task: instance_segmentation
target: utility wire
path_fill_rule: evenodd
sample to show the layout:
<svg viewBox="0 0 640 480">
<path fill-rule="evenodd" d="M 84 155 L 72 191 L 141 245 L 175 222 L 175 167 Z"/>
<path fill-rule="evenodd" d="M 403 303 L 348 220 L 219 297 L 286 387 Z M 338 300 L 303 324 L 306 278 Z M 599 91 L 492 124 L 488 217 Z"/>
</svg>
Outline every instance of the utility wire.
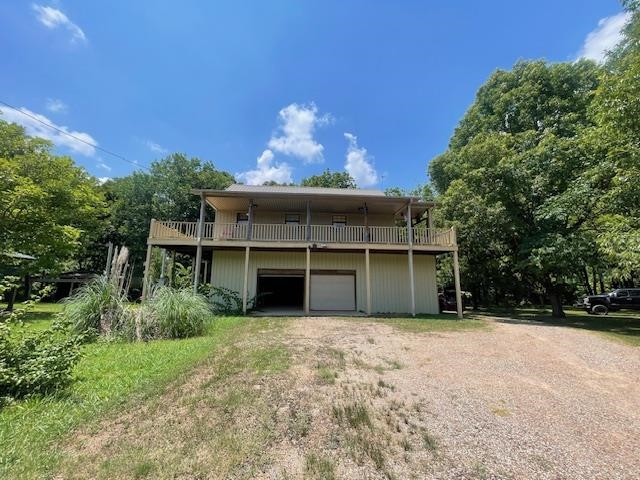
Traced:
<svg viewBox="0 0 640 480">
<path fill-rule="evenodd" d="M 76 140 L 114 157 L 131 164 L 149 171 L 149 168 L 136 162 L 128 159 L 123 156 L 87 141 L 55 126 L 43 121 L 37 117 L 18 108 L 0 100 L 0 104 L 12 109 L 19 113 L 32 119 L 60 133 Z"/>
</svg>

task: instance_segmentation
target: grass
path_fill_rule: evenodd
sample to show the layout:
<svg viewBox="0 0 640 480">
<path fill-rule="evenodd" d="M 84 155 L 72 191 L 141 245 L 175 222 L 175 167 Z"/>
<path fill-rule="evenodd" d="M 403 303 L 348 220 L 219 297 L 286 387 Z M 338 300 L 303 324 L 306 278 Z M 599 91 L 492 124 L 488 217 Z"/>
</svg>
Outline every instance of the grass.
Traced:
<svg viewBox="0 0 640 480">
<path fill-rule="evenodd" d="M 59 395 L 28 399 L 11 404 L 0 411 L 0 478 L 40 478 L 48 475 L 58 464 L 62 453 L 55 448 L 58 442 L 78 426 L 103 416 L 125 404 L 140 401 L 160 392 L 167 384 L 187 371 L 217 348 L 224 344 L 229 332 L 244 322 L 237 318 L 223 318 L 210 325 L 206 336 L 182 340 L 170 340 L 145 343 L 95 343 L 84 346 L 84 356 L 74 372 L 77 380 L 69 390 Z M 46 328 L 54 314 L 60 309 L 60 305 L 41 304 L 24 319 L 30 329 Z M 134 476 L 139 475 L 149 467 L 140 464 Z"/>
<path fill-rule="evenodd" d="M 278 423 L 277 411 L 281 396 L 287 391 L 287 376 L 282 374 L 290 367 L 291 353 L 282 344 L 282 335 L 287 320 L 259 319 L 227 319 L 231 325 L 223 331 L 211 332 L 203 339 L 209 343 L 203 357 L 194 368 L 173 375 L 171 381 L 142 398 L 134 395 L 124 399 L 123 405 L 97 422 L 90 422 L 66 439 L 66 452 L 54 472 L 61 478 L 96 478 L 101 479 L 161 478 L 253 478 L 269 462 L 268 447 L 286 426 Z M 301 411 L 295 433 L 301 437 L 307 434 L 310 421 Z M 189 340 L 170 342 L 180 346 Z"/>
<path fill-rule="evenodd" d="M 315 453 L 311 453 L 306 456 L 305 467 L 305 473 L 310 478 L 320 480 L 333 480 L 336 478 L 334 462 L 329 458 Z"/>
<path fill-rule="evenodd" d="M 332 405 L 332 413 L 338 424 L 345 424 L 355 429 L 365 426 L 371 428 L 372 424 L 371 418 L 367 408 L 362 401 L 357 401 L 344 405 Z"/>
<path fill-rule="evenodd" d="M 580 309 L 574 308 L 565 308 L 566 319 L 553 319 L 550 310 L 533 308 L 509 309 L 492 308 L 480 310 L 476 313 L 471 314 L 471 318 L 477 315 L 485 315 L 508 319 L 516 321 L 539 322 L 548 325 L 581 329 L 597 332 L 610 338 L 634 346 L 640 346 L 640 312 L 628 311 L 611 312 L 607 315 L 591 315 Z"/>
<path fill-rule="evenodd" d="M 389 325 L 399 330 L 413 333 L 430 332 L 463 331 L 484 329 L 488 328 L 488 324 L 484 320 L 467 318 L 459 320 L 453 314 L 438 314 L 428 315 L 417 315 L 414 317 L 375 317 L 363 319 L 354 319 L 354 320 L 379 322 Z"/>
<path fill-rule="evenodd" d="M 27 329 L 35 331 L 44 330 L 50 326 L 51 321 L 56 314 L 62 311 L 64 306 L 59 303 L 37 303 L 26 315 L 22 317 L 22 321 Z M 19 303 L 15 303 L 15 310 L 19 309 L 23 306 Z M 6 307 L 6 304 L 0 303 L 0 311 Z"/>
</svg>

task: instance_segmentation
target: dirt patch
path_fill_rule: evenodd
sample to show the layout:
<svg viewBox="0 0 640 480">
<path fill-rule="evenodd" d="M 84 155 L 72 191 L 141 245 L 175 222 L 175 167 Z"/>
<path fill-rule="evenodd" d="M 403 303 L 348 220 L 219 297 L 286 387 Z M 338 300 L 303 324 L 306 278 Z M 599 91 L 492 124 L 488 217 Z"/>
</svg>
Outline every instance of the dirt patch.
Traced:
<svg viewBox="0 0 640 480">
<path fill-rule="evenodd" d="M 78 434 L 68 446 L 61 478 L 114 478 L 405 479 L 585 479 L 633 479 L 640 466 L 640 356 L 638 350 L 586 332 L 560 327 L 495 323 L 490 329 L 429 333 L 410 333 L 379 322 L 325 318 L 307 318 L 284 322 L 280 320 L 254 325 L 167 392 Z"/>
</svg>

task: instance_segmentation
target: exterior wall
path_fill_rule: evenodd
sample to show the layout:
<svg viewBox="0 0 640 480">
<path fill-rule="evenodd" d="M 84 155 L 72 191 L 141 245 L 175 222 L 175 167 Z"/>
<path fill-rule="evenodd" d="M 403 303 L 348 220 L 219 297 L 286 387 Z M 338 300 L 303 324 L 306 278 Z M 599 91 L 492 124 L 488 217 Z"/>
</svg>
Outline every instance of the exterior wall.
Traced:
<svg viewBox="0 0 640 480">
<path fill-rule="evenodd" d="M 410 309 L 410 291 L 408 269 L 408 256 L 404 254 L 384 254 L 372 253 L 370 257 L 372 306 L 372 313 L 407 313 Z M 311 270 L 356 270 L 356 303 L 358 311 L 366 311 L 366 285 L 364 252 L 353 253 L 315 252 L 311 253 Z M 414 266 L 416 297 L 416 313 L 438 313 L 435 263 L 435 257 L 426 255 L 414 255 Z M 250 251 L 248 288 L 250 298 L 256 294 L 257 269 L 293 269 L 304 270 L 306 266 L 306 252 L 282 252 Z M 241 292 L 243 287 L 244 271 L 244 250 L 214 251 L 213 284 Z"/>
<path fill-rule="evenodd" d="M 254 212 L 254 223 L 259 224 L 284 224 L 285 213 L 294 213 L 300 215 L 300 225 L 306 224 L 306 211 L 302 212 L 298 211 L 267 211 L 256 209 Z M 370 226 L 395 226 L 394 215 L 386 215 L 372 214 L 368 216 L 368 222 Z M 324 213 L 311 211 L 311 224 L 316 225 L 331 225 L 333 215 L 340 215 L 340 213 Z M 236 223 L 236 217 L 237 211 L 216 211 L 216 223 L 223 223 L 225 224 Z M 356 226 L 364 226 L 364 215 L 360 214 L 346 214 L 347 220 L 347 225 Z"/>
</svg>

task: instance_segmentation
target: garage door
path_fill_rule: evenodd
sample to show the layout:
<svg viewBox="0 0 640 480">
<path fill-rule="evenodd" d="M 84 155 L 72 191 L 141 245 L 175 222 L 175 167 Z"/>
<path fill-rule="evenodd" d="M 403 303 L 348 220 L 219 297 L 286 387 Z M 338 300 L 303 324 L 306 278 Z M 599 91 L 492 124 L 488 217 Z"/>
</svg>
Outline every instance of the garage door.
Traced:
<svg viewBox="0 0 640 480">
<path fill-rule="evenodd" d="M 355 274 L 312 274 L 310 286 L 310 310 L 335 310 L 352 311 L 356 309 L 355 294 Z"/>
</svg>

